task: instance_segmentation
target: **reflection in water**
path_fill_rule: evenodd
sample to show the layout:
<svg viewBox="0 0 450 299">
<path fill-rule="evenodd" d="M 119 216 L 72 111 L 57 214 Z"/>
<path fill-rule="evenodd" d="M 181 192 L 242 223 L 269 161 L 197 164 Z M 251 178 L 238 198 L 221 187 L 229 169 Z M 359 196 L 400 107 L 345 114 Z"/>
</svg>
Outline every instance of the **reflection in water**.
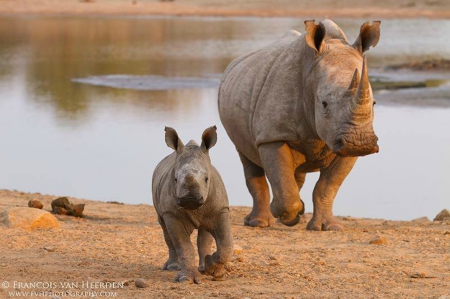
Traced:
<svg viewBox="0 0 450 299">
<path fill-rule="evenodd" d="M 2 137 L 0 144 L 0 187 L 28 191 L 131 203 L 151 203 L 150 186 L 151 174 L 158 161 L 172 151 L 164 144 L 164 125 L 175 127 L 185 143 L 192 138 L 199 140 L 204 128 L 218 124 L 219 144 L 211 151 L 212 161 L 222 173 L 232 205 L 251 205 L 251 199 L 246 189 L 241 165 L 232 145 L 221 126 L 217 111 L 217 89 L 204 86 L 192 89 L 146 90 L 120 89 L 76 83 L 71 79 L 98 76 L 125 75 L 141 78 L 145 76 L 217 78 L 233 58 L 266 45 L 291 28 L 303 30 L 303 20 L 288 18 L 234 18 L 230 19 L 212 18 L 98 18 L 18 18 L 0 17 L 0 133 Z M 376 128 L 381 148 L 380 154 L 360 159 L 339 193 L 336 202 L 336 214 L 407 219 L 426 215 L 430 217 L 445 206 L 443 201 L 450 198 L 450 190 L 444 182 L 450 179 L 447 135 L 439 131 L 449 126 L 450 110 L 379 107 L 376 113 Z M 443 38 L 450 28 L 450 21 L 438 20 L 383 21 L 382 38 L 376 49 L 369 51 L 369 62 L 375 67 L 430 57 L 450 58 L 449 40 Z M 339 20 L 350 40 L 354 39 L 363 20 Z M 317 174 L 308 175 L 303 195 L 308 211 L 312 210 L 310 197 Z M 426 178 L 412 173 L 428 173 Z M 438 170 L 432 165 L 442 165 Z"/>
</svg>

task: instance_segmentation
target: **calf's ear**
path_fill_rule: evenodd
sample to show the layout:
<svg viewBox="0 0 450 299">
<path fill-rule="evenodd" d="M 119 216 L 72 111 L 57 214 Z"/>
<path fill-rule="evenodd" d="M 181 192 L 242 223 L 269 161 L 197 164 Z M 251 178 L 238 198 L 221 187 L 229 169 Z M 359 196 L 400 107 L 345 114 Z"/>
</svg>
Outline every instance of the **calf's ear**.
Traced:
<svg viewBox="0 0 450 299">
<path fill-rule="evenodd" d="M 168 146 L 176 151 L 180 152 L 183 150 L 184 146 L 183 142 L 179 138 L 177 133 L 176 130 L 170 127 L 165 127 L 165 141 Z"/>
<path fill-rule="evenodd" d="M 361 26 L 359 35 L 352 46 L 356 48 L 357 49 L 362 53 L 363 53 L 368 50 L 371 46 L 374 47 L 376 46 L 379 40 L 380 36 L 380 27 L 381 21 L 373 21 L 371 26 L 370 24 L 369 26 L 369 22 L 366 22 Z"/>
<path fill-rule="evenodd" d="M 320 22 L 317 26 L 315 23 L 315 20 L 308 20 L 304 22 L 305 24 L 305 28 L 307 32 L 305 39 L 309 47 L 310 47 L 317 52 L 315 53 L 320 53 L 323 48 L 324 48 L 324 44 L 323 40 L 324 40 L 326 34 L 326 30 L 324 25 Z"/>
<path fill-rule="evenodd" d="M 202 137 L 202 139 L 201 148 L 206 151 L 207 151 L 215 145 L 217 141 L 217 134 L 216 130 L 217 130 L 216 126 L 213 126 L 208 128 L 203 132 Z"/>
</svg>

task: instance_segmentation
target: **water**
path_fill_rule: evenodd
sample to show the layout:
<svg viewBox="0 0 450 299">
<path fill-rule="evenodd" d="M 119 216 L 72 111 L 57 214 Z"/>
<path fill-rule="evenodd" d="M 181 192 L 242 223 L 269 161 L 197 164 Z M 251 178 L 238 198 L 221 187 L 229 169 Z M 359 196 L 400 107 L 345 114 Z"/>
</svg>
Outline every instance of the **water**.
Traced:
<svg viewBox="0 0 450 299">
<path fill-rule="evenodd" d="M 218 143 L 211 151 L 212 160 L 223 176 L 232 205 L 252 205 L 251 199 L 246 189 L 241 165 L 232 145 L 222 127 L 217 112 L 217 90 L 214 83 L 233 58 L 266 45 L 291 28 L 303 30 L 303 20 L 291 18 L 260 19 L 256 18 L 46 18 L 18 18 L 0 17 L 0 166 L 0 188 L 130 203 L 151 203 L 151 175 L 156 164 L 172 151 L 164 143 L 164 125 L 176 128 L 183 141 L 199 140 L 204 129 L 214 124 L 218 126 Z M 450 204 L 450 146 L 450 111 L 447 107 L 447 92 L 434 108 L 423 103 L 417 107 L 406 105 L 410 95 L 399 92 L 377 94 L 375 129 L 380 139 L 380 153 L 359 159 L 337 196 L 334 210 L 337 215 L 394 219 L 411 219 L 422 216 L 432 217 Z M 382 23 L 382 38 L 378 46 L 368 53 L 372 69 L 386 65 L 430 58 L 450 58 L 450 46 L 445 34 L 450 28 L 450 20 L 391 20 Z M 162 77 L 183 78 L 189 81 L 187 90 L 176 88 L 181 82 L 156 81 L 155 90 L 142 88 L 148 78 Z M 301 194 L 307 206 L 307 211 L 312 211 L 311 193 L 318 174 L 309 174 Z M 345 30 L 350 40 L 354 39 L 363 20 L 341 20 L 337 22 Z M 114 79 L 110 87 L 88 84 L 105 78 Z M 397 98 L 396 105 L 385 105 L 388 96 Z M 203 78 L 191 82 L 188 78 Z"/>
</svg>

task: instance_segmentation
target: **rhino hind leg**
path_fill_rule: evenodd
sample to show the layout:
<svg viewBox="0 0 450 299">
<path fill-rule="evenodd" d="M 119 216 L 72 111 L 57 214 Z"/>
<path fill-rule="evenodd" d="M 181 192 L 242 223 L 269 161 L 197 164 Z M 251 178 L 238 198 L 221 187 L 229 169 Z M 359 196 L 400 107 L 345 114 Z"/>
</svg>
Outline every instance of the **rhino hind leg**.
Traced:
<svg viewBox="0 0 450 299">
<path fill-rule="evenodd" d="M 299 193 L 304 184 L 306 176 L 306 172 L 302 172 L 297 169 L 295 172 L 295 179 L 298 187 L 298 191 Z M 303 206 L 303 210 L 298 214 L 302 215 L 300 217 L 300 223 L 306 223 L 306 219 L 304 214 L 305 210 L 305 206 L 303 201 L 302 201 L 300 197 L 300 200 Z"/>
<path fill-rule="evenodd" d="M 205 269 L 205 258 L 207 255 L 211 255 L 213 253 L 212 246 L 212 245 L 214 241 L 214 237 L 209 232 L 202 228 L 201 227 L 198 231 L 197 243 L 199 259 L 199 266 L 198 270 L 202 273 Z"/>
<path fill-rule="evenodd" d="M 246 182 L 247 187 L 253 199 L 253 207 L 251 212 L 244 219 L 244 225 L 254 227 L 269 227 L 274 223 L 274 219 L 270 211 L 270 198 L 269 187 L 265 175 L 264 169 L 253 163 L 241 153 L 239 153 L 240 158 L 243 165 Z"/>
</svg>

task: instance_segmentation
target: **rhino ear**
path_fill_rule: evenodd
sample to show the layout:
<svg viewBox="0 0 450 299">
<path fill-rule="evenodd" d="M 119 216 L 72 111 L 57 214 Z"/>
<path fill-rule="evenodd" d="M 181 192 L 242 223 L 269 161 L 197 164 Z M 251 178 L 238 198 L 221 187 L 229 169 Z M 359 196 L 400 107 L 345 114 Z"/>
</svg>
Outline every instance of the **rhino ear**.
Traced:
<svg viewBox="0 0 450 299">
<path fill-rule="evenodd" d="M 217 130 L 216 126 L 213 126 L 208 128 L 203 132 L 202 137 L 202 141 L 201 148 L 206 151 L 207 151 L 215 145 L 217 141 L 217 134 L 216 130 Z"/>
<path fill-rule="evenodd" d="M 381 21 L 373 21 L 372 25 L 369 25 L 369 22 L 365 22 L 361 27 L 359 35 L 355 42 L 354 41 L 353 47 L 357 48 L 361 53 L 363 53 L 368 50 L 371 46 L 374 47 L 376 46 L 379 40 L 380 36 L 380 27 Z"/>
<path fill-rule="evenodd" d="M 305 27 L 307 34 L 305 37 L 307 43 L 309 47 L 310 47 L 316 51 L 316 53 L 320 53 L 323 48 L 324 44 L 323 40 L 324 40 L 326 34 L 326 30 L 324 25 L 320 22 L 317 26 L 315 23 L 315 20 L 308 20 L 303 23 L 305 23 Z"/>
<path fill-rule="evenodd" d="M 165 127 L 165 141 L 168 146 L 178 152 L 180 152 L 183 150 L 184 146 L 183 142 L 180 140 L 176 131 L 176 130 L 170 127 Z"/>
</svg>

